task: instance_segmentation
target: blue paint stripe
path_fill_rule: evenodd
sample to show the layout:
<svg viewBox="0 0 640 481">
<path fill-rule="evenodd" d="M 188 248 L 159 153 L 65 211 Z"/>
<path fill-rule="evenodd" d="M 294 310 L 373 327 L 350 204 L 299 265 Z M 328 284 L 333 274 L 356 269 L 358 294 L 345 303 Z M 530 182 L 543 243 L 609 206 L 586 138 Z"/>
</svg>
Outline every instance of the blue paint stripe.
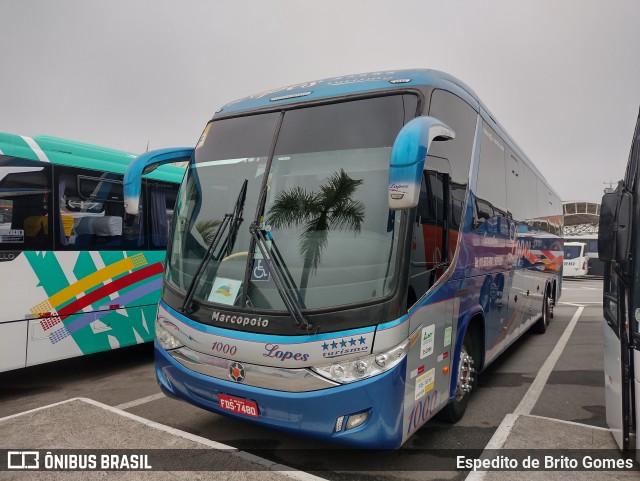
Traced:
<svg viewBox="0 0 640 481">
<path fill-rule="evenodd" d="M 378 331 L 389 329 L 397 326 L 403 323 L 408 320 L 410 316 L 408 315 L 404 315 L 398 319 L 385 323 L 378 325 Z"/>
<path fill-rule="evenodd" d="M 242 331 L 206 325 L 195 321 L 179 313 L 170 307 L 162 300 L 159 305 L 172 316 L 192 328 L 202 332 L 232 339 L 243 340 L 264 343 L 278 343 L 282 344 L 303 343 L 315 342 L 328 339 L 333 339 L 339 337 L 353 336 L 375 332 L 376 326 L 372 326 L 356 329 L 311 335 L 291 336 L 273 335 Z"/>
</svg>

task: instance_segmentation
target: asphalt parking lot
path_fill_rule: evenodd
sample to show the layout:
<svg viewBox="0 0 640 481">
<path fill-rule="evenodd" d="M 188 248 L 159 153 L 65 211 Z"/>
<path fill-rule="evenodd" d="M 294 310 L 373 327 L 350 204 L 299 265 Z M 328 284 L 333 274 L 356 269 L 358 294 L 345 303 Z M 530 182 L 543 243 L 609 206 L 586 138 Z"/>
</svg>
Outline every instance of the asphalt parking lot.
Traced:
<svg viewBox="0 0 640 481">
<path fill-rule="evenodd" d="M 160 393 L 153 375 L 152 348 L 147 345 L 0 374 L 0 419 L 12 416 L 11 421 L 17 427 L 21 422 L 20 413 L 76 398 L 88 398 L 109 408 L 111 413 L 127 413 L 129 419 L 144 420 L 146 425 L 163 426 L 171 432 L 184 433 L 209 446 L 225 446 L 258 456 L 272 466 L 286 465 L 328 479 L 462 479 L 468 475 L 466 470 L 439 472 L 423 469 L 412 454 L 426 453 L 432 450 L 458 450 L 462 452 L 480 452 L 500 437 L 548 423 L 552 427 L 563 421 L 556 435 L 550 427 L 545 434 L 552 439 L 562 439 L 561 427 L 570 425 L 607 439 L 604 397 L 602 330 L 601 279 L 582 279 L 564 281 L 562 297 L 555 309 L 554 317 L 545 335 L 525 334 L 479 377 L 479 386 L 471 400 L 465 417 L 454 426 L 434 419 L 415 434 L 393 459 L 393 468 L 376 465 L 366 453 L 349 451 L 346 456 L 334 446 L 278 432 L 214 414 L 168 398 Z M 513 419 L 513 426 L 506 426 L 505 420 Z M 256 471 L 256 476 L 265 477 L 265 472 Z M 532 418 L 534 427 L 526 427 Z M 13 449 L 4 443 L 1 448 Z M 338 456 L 342 463 L 334 463 Z"/>
</svg>

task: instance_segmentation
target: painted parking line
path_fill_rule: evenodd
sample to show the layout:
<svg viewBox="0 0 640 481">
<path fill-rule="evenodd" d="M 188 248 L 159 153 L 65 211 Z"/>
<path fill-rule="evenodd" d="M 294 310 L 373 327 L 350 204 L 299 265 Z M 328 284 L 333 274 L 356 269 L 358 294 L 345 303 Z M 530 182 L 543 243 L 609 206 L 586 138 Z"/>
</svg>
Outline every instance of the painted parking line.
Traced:
<svg viewBox="0 0 640 481">
<path fill-rule="evenodd" d="M 74 398 L 62 401 L 39 407 L 29 410 L 10 415 L 0 418 L 0 423 L 18 417 L 36 412 L 50 408 L 70 402 L 80 398 Z"/>
<path fill-rule="evenodd" d="M 567 306 L 578 307 L 592 307 L 595 305 L 602 305 L 602 301 L 588 301 L 584 302 L 580 301 L 581 302 L 558 302 L 557 305 Z"/>
<path fill-rule="evenodd" d="M 565 424 L 565 425 L 581 427 L 587 427 L 590 429 L 598 431 L 610 432 L 611 430 L 608 428 L 581 423 L 543 416 L 529 414 L 527 417 L 549 421 L 553 421 L 555 423 Z"/>
<path fill-rule="evenodd" d="M 564 287 L 563 286 L 562 291 L 575 291 L 594 290 L 602 290 L 602 288 L 600 287 L 588 287 L 572 288 Z"/>
<path fill-rule="evenodd" d="M 0 418 L 0 424 L 4 421 L 71 402 L 78 401 L 90 404 L 105 410 L 135 421 L 150 427 L 203 445 L 218 450 L 227 452 L 231 455 L 264 467 L 268 470 L 298 481 L 326 481 L 325 479 L 305 472 L 296 470 L 287 466 L 259 457 L 234 447 L 223 444 L 200 436 L 149 420 L 133 414 L 88 398 L 77 397 L 63 401 L 40 407 L 23 412 Z"/>
<path fill-rule="evenodd" d="M 132 401 L 128 402 L 115 406 L 116 409 L 125 410 L 129 409 L 133 407 L 160 399 L 166 397 L 162 392 L 156 394 L 137 399 Z"/>
<path fill-rule="evenodd" d="M 503 420 L 486 446 L 480 458 L 489 458 L 488 452 L 501 449 L 509 436 L 517 420 L 521 416 L 529 416 L 539 398 L 545 386 L 552 371 L 565 348 L 583 311 L 586 306 L 579 306 L 573 316 L 565 330 L 552 351 L 539 371 L 524 397 L 516 408 L 513 413 L 506 415 Z M 465 481 L 480 481 L 484 479 L 487 471 L 471 471 Z"/>
<path fill-rule="evenodd" d="M 514 412 L 517 415 L 526 415 L 530 414 L 547 382 L 549 377 L 565 347 L 584 309 L 584 306 L 578 308 L 553 350 L 543 365 L 538 372 L 532 384 Z"/>
</svg>

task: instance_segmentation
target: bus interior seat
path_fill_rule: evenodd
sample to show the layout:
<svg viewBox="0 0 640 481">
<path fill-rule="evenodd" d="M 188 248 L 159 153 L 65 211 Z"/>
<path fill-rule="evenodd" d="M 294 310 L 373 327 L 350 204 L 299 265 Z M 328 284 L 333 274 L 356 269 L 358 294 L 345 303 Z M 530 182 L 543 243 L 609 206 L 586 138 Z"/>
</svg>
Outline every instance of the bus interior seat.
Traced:
<svg viewBox="0 0 640 481">
<path fill-rule="evenodd" d="M 72 245 L 79 248 L 85 248 L 91 246 L 94 232 L 94 222 L 97 217 L 89 216 L 75 218 L 72 234 L 76 236 Z"/>
<path fill-rule="evenodd" d="M 123 221 L 122 217 L 116 216 L 104 216 L 95 218 L 94 225 L 95 242 L 101 244 L 109 243 L 110 244 L 119 244 L 122 236 L 123 226 Z"/>
<path fill-rule="evenodd" d="M 24 218 L 24 232 L 26 237 L 36 237 L 37 235 L 42 233 L 46 235 L 48 231 L 48 216 L 44 215 L 32 215 Z"/>
<path fill-rule="evenodd" d="M 46 241 L 48 237 L 48 215 L 32 215 L 24 218 L 24 238 L 25 246 L 30 246 L 34 247 Z"/>
</svg>

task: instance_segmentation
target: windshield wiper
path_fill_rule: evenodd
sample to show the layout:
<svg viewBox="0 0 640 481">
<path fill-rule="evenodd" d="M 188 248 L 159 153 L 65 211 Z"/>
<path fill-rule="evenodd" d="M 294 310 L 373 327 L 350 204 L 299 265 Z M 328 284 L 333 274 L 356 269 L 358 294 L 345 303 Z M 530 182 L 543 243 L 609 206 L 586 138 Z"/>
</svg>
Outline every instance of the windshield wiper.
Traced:
<svg viewBox="0 0 640 481">
<path fill-rule="evenodd" d="M 241 188 L 238 198 L 237 198 L 230 224 L 230 230 L 222 249 L 221 254 L 223 259 L 228 256 L 231 255 L 234 247 L 240 226 L 244 220 L 242 216 L 246 199 L 248 180 L 245 179 Z"/>
<path fill-rule="evenodd" d="M 246 178 L 243 183 L 235 204 L 233 212 L 225 215 L 214 236 L 205 254 L 202 259 L 186 293 L 185 299 L 182 308 L 182 313 L 190 313 L 195 290 L 206 267 L 213 256 L 213 254 L 221 240 L 226 229 L 229 227 L 229 232 L 219 253 L 215 257 L 218 261 L 224 253 L 226 256 L 230 255 L 236 240 L 238 230 L 243 220 L 242 215 L 246 197 L 248 181 Z"/>
<path fill-rule="evenodd" d="M 300 293 L 278 250 L 272 237 L 268 240 L 265 235 L 256 222 L 250 225 L 249 230 L 265 261 L 273 277 L 277 289 L 287 309 L 293 318 L 297 326 L 310 332 L 313 328 L 312 324 L 305 318 L 301 311 L 300 306 L 304 307 Z M 291 295 L 291 291 L 296 292 L 296 299 Z"/>
</svg>

